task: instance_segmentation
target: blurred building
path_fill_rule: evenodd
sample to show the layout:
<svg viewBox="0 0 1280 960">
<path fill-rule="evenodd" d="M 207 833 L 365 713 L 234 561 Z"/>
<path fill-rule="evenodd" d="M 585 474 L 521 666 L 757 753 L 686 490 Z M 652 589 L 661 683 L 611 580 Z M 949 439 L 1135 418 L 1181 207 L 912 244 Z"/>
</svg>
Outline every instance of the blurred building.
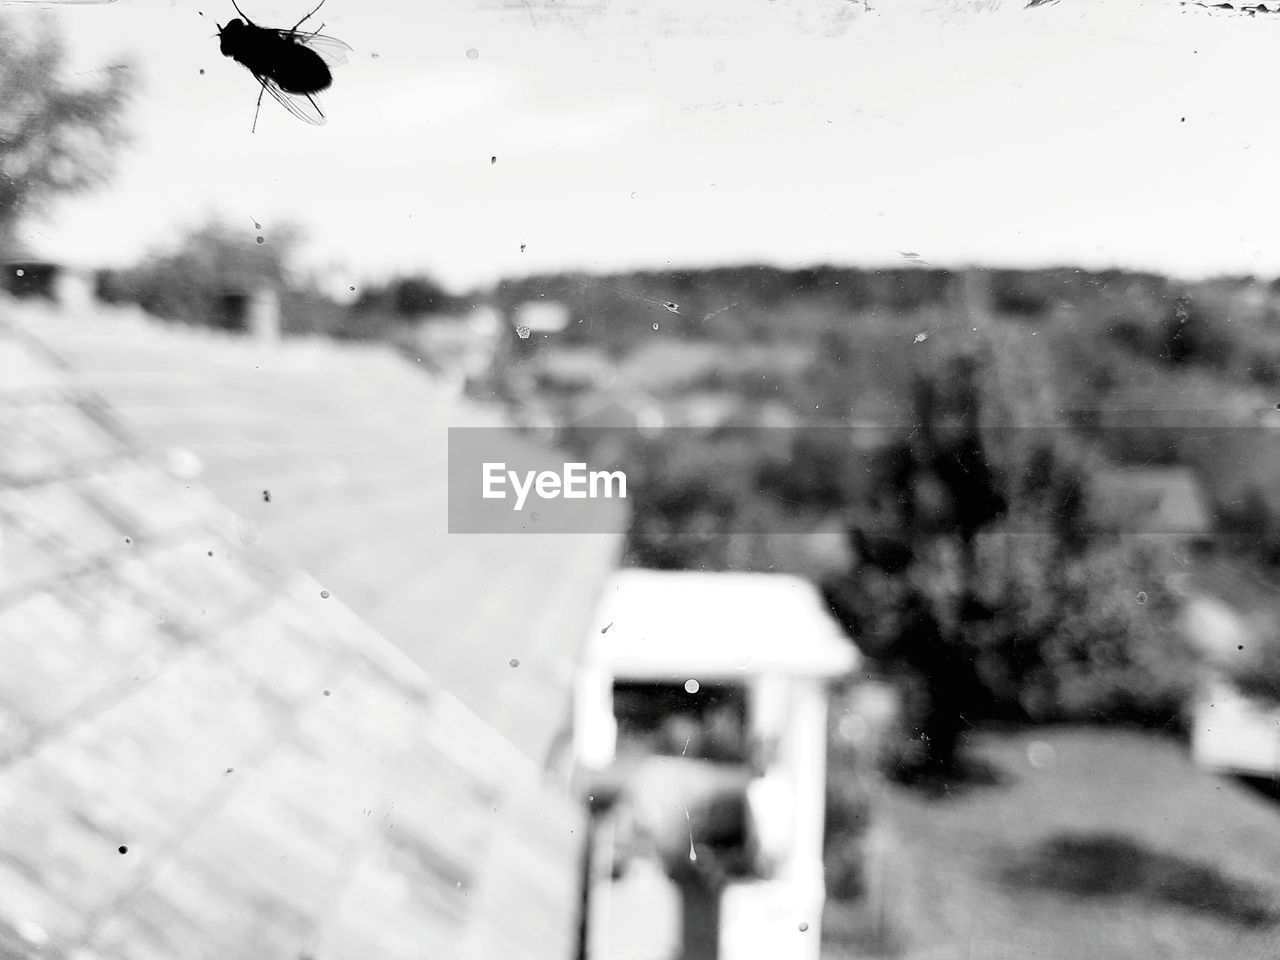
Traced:
<svg viewBox="0 0 1280 960">
<path fill-rule="evenodd" d="M 809 582 L 783 575 L 630 570 L 617 573 L 607 586 L 592 627 L 579 681 L 574 753 L 600 813 L 594 821 L 587 936 L 590 960 L 781 960 L 819 957 L 824 890 L 823 850 L 829 682 L 853 669 L 859 658 Z"/>
<path fill-rule="evenodd" d="M 585 821 L 563 771 L 579 642 L 621 544 L 613 536 L 449 536 L 445 476 L 448 426 L 501 424 L 498 413 L 461 400 L 386 348 L 290 340 L 266 350 L 256 338 L 157 323 L 135 311 L 0 299 L 0 628 L 6 663 L 0 689 L 0 955 L 83 958 L 516 958 L 570 960 L 578 950 Z"/>
<path fill-rule="evenodd" d="M 617 380 L 617 364 L 600 348 L 588 346 L 561 345 L 554 351 L 543 352 L 527 365 L 537 390 L 555 395 L 571 395 L 609 390 Z"/>
<path fill-rule="evenodd" d="M 1277 585 L 1274 576 L 1224 551 L 1207 561 L 1198 562 L 1185 583 L 1183 629 L 1201 656 L 1201 676 L 1191 710 L 1191 757 L 1200 767 L 1222 774 L 1280 780 L 1280 705 L 1245 693 L 1240 686 L 1242 654 L 1250 657 L 1273 640 Z"/>
<path fill-rule="evenodd" d="M 1222 672 L 1213 672 L 1202 682 L 1192 707 L 1191 732 L 1191 757 L 1201 768 L 1225 775 L 1253 777 L 1274 782 L 1280 779 L 1280 706 L 1244 695 Z"/>
<path fill-rule="evenodd" d="M 18 298 L 38 297 L 65 304 L 74 309 L 83 308 L 93 301 L 93 277 L 89 271 L 24 254 L 20 252 L 6 260 L 0 268 L 0 290 Z"/>
<path fill-rule="evenodd" d="M 503 331 L 498 313 L 490 307 L 480 307 L 463 316 L 430 316 L 418 322 L 414 332 L 414 345 L 422 358 L 438 376 L 452 380 L 461 387 L 482 383 L 491 373 Z"/>
<path fill-rule="evenodd" d="M 1101 529 L 1122 534 L 1171 538 L 1189 547 L 1209 547 L 1214 532 L 1213 515 L 1204 491 L 1194 472 L 1186 467 L 1119 467 L 1096 470 L 1090 476 L 1092 520 Z"/>
<path fill-rule="evenodd" d="M 524 330 L 529 335 L 546 335 L 559 333 L 566 329 L 570 320 L 570 314 L 567 306 L 557 301 L 538 300 L 521 303 L 513 312 L 512 323 L 517 330 Z"/>
</svg>

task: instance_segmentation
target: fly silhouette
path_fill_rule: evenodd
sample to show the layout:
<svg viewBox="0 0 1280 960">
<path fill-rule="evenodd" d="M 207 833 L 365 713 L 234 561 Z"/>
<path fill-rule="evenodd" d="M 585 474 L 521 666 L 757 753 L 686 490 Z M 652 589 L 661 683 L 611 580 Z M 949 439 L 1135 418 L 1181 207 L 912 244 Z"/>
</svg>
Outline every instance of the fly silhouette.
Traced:
<svg viewBox="0 0 1280 960">
<path fill-rule="evenodd" d="M 255 132 L 263 94 L 268 93 L 296 118 L 311 124 L 324 124 L 326 117 L 316 95 L 332 85 L 332 68 L 344 63 L 351 48 L 343 42 L 321 34 L 324 24 L 314 32 L 299 31 L 301 25 L 318 12 L 324 0 L 290 29 L 266 28 L 253 23 L 232 0 L 233 5 L 240 16 L 219 27 L 220 52 L 249 70 L 260 85 L 253 127 Z"/>
</svg>

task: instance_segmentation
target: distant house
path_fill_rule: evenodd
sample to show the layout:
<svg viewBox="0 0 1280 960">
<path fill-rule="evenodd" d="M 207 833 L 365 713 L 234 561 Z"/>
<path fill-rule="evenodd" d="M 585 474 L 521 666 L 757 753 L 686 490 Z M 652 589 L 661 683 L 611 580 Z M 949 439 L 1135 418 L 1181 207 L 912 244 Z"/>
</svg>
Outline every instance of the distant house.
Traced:
<svg viewBox="0 0 1280 960">
<path fill-rule="evenodd" d="M 461 384 L 480 382 L 490 373 L 496 356 L 501 332 L 500 318 L 494 310 L 482 307 L 462 316 L 430 316 L 418 322 L 413 335 L 414 348 L 421 354 L 421 358 L 440 376 L 456 379 Z"/>
<path fill-rule="evenodd" d="M 695 430 L 710 430 L 728 425 L 747 426 L 752 420 L 746 408 L 748 403 L 737 393 L 727 390 L 701 390 L 682 394 L 665 400 L 661 406 L 664 423 L 671 427 Z"/>
<path fill-rule="evenodd" d="M 1202 676 L 1191 710 L 1191 754 L 1198 766 L 1221 773 L 1273 779 L 1280 775 L 1280 705 L 1242 692 L 1237 681 L 1241 657 L 1249 655 L 1274 639 L 1269 633 L 1278 585 L 1267 573 L 1229 556 L 1221 556 L 1195 566 L 1187 582 L 1184 624 L 1186 635 L 1195 643 L 1202 658 Z"/>
<path fill-rule="evenodd" d="M 66 265 L 31 256 L 18 255 L 5 261 L 0 269 L 0 289 L 18 298 L 39 297 L 58 302 L 70 309 L 85 307 L 91 302 L 93 282 L 90 272 Z"/>
<path fill-rule="evenodd" d="M 660 404 L 650 396 L 637 393 L 620 394 L 612 393 L 602 396 L 592 396 L 585 399 L 572 409 L 567 419 L 572 428 L 588 430 L 639 430 L 653 435 L 666 427 L 667 423 Z"/>
<path fill-rule="evenodd" d="M 1190 546 L 1205 547 L 1211 543 L 1214 530 L 1213 516 L 1203 489 L 1193 471 L 1183 467 L 1117 467 L 1094 471 L 1090 479 L 1092 520 L 1099 529 L 1112 533 L 1173 538 Z"/>
<path fill-rule="evenodd" d="M 579 941 L 584 823 L 564 768 L 580 639 L 621 544 L 615 536 L 449 536 L 445 476 L 448 426 L 492 424 L 494 415 L 451 394 L 387 348 L 290 341 L 271 349 L 222 331 L 173 327 L 102 307 L 86 315 L 0 299 L 0 627 L 6 668 L 0 678 L 0 955 L 142 960 L 264 957 L 573 960 Z"/>
<path fill-rule="evenodd" d="M 27 257 L 21 257 L 7 261 L 4 265 L 4 290 L 17 297 L 42 296 L 49 299 L 54 299 L 54 282 L 60 271 L 56 264 Z"/>
<path fill-rule="evenodd" d="M 624 389 L 637 390 L 656 395 L 671 394 L 687 390 L 699 383 L 711 383 L 721 376 L 730 359 L 723 344 L 702 340 L 678 339 L 662 335 L 650 341 L 644 341 L 627 352 L 620 362 L 619 383 Z"/>
<path fill-rule="evenodd" d="M 1253 425 L 1257 422 L 1258 410 L 1255 390 L 1231 387 L 1206 379 L 1202 381 L 1143 382 L 1122 384 L 1110 393 L 1106 404 L 1086 410 L 1075 411 L 1074 415 L 1104 429 L 1120 431 L 1166 431 L 1173 437 L 1189 435 L 1199 428 Z"/>
<path fill-rule="evenodd" d="M 515 310 L 512 318 L 513 326 L 518 330 L 523 330 L 532 335 L 543 335 L 560 333 L 568 326 L 570 318 L 568 306 L 555 301 L 538 300 L 521 303 Z"/>
<path fill-rule="evenodd" d="M 873 453 L 881 450 L 892 443 L 901 441 L 903 437 L 909 435 L 909 429 L 895 424 L 886 417 L 884 420 L 870 418 L 857 411 L 846 418 L 843 425 L 848 427 L 852 449 L 864 453 Z"/>
<path fill-rule="evenodd" d="M 220 289 L 216 291 L 218 300 L 215 318 L 217 326 L 227 330 L 246 333 L 263 342 L 278 340 L 281 332 L 280 279 L 269 271 L 251 263 L 244 264 L 224 263 L 219 268 Z"/>
<path fill-rule="evenodd" d="M 608 390 L 617 379 L 617 366 L 604 351 L 594 347 L 562 345 L 554 351 L 542 353 L 532 364 L 532 372 L 540 390 L 561 393 Z"/>
<path fill-rule="evenodd" d="M 1222 774 L 1263 778 L 1275 782 L 1280 776 L 1280 705 L 1263 702 L 1245 696 L 1225 678 L 1214 674 L 1201 685 L 1192 708 L 1191 733 L 1191 755 L 1198 766 Z"/>
</svg>

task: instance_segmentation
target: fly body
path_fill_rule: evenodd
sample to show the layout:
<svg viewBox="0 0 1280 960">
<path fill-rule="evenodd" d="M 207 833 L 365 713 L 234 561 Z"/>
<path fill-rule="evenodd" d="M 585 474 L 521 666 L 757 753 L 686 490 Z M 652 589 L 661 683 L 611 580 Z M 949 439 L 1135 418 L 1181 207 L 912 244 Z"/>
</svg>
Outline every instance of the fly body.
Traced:
<svg viewBox="0 0 1280 960">
<path fill-rule="evenodd" d="M 263 93 L 268 93 L 297 118 L 317 125 L 325 121 L 325 115 L 315 95 L 331 86 L 333 78 L 331 68 L 344 62 L 350 49 L 345 43 L 319 33 L 300 31 L 299 27 L 319 10 L 324 1 L 290 29 L 265 28 L 254 23 L 232 1 L 240 16 L 219 27 L 220 52 L 250 71 L 261 86 L 254 122 L 254 130 Z"/>
<path fill-rule="evenodd" d="M 256 75 L 270 80 L 287 93 L 301 94 L 316 93 L 328 88 L 332 82 L 332 74 L 324 60 L 319 54 L 288 34 L 244 22 L 237 18 L 230 21 L 221 31 L 220 40 L 221 52 L 247 68 Z"/>
</svg>

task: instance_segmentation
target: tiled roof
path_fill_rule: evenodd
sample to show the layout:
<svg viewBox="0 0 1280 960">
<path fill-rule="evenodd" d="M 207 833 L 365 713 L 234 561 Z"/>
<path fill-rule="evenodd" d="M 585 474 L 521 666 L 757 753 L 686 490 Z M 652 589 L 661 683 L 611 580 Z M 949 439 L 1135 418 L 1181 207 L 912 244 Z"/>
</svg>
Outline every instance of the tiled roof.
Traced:
<svg viewBox="0 0 1280 960">
<path fill-rule="evenodd" d="M 528 588 L 532 546 L 475 541 L 455 557 L 430 525 L 431 564 L 406 545 L 423 522 L 410 495 L 385 508 L 377 476 L 412 484 L 422 460 L 386 458 L 405 406 L 369 420 L 375 387 L 412 409 L 413 390 L 387 357 L 356 356 L 345 370 L 335 348 L 281 349 L 261 378 L 228 340 L 122 322 L 119 340 L 105 329 L 76 331 L 47 309 L 0 302 L 0 568 L 0 956 L 127 960 L 308 958 L 568 958 L 576 931 L 581 812 L 547 783 L 528 736 L 518 745 L 476 714 L 486 712 L 500 726 L 549 724 L 534 688 L 559 678 L 571 648 L 554 631 L 572 619 L 545 606 L 582 603 L 593 574 L 584 555 Z M 167 468 L 123 421 L 143 423 L 142 435 L 194 450 L 219 495 Z M 227 506 L 248 501 L 274 490 L 262 535 Z M 311 472 L 325 457 L 350 457 L 345 486 Z M 354 611 L 359 600 L 386 626 L 401 628 L 402 653 Z M 416 613 L 397 611 L 379 576 L 419 599 Z M 330 389 L 309 395 L 309 349 Z M 476 711 L 454 695 L 454 684 L 474 701 L 488 687 L 487 711 Z M 127 399 L 119 422 L 101 394 Z M 308 558 L 318 578 L 297 571 L 286 559 Z M 355 487 L 347 514 L 333 491 Z M 272 533 L 273 524 L 297 532 L 296 542 Z"/>
<path fill-rule="evenodd" d="M 241 532 L 242 542 L 253 538 L 317 580 L 530 756 L 542 761 L 567 718 L 573 670 L 595 593 L 615 564 L 622 545 L 618 536 L 448 535 L 446 465 L 448 427 L 502 426 L 502 412 L 458 398 L 386 347 L 313 340 L 266 347 L 232 334 L 162 324 L 127 314 L 107 312 L 88 317 L 41 316 L 40 337 L 78 368 L 85 385 L 106 399 L 123 422 L 153 448 L 182 453 L 217 499 L 251 524 Z"/>
</svg>

